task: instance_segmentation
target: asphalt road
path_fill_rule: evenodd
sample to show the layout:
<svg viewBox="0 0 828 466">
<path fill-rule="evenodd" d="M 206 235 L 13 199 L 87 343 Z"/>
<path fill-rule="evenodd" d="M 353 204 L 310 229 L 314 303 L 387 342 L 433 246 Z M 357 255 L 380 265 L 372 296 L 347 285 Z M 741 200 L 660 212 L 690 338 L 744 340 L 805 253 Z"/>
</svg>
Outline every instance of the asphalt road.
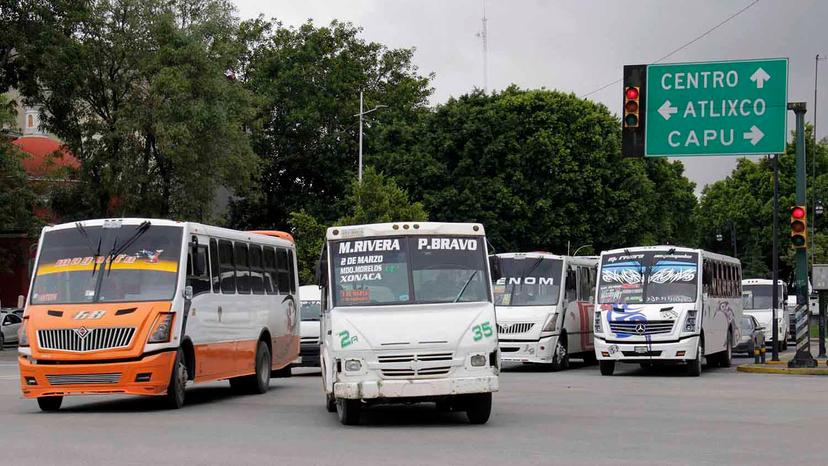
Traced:
<svg viewBox="0 0 828 466">
<path fill-rule="evenodd" d="M 378 407 L 365 412 L 361 426 L 345 427 L 324 409 L 318 372 L 306 372 L 291 378 L 272 380 L 269 394 L 236 396 L 224 381 L 188 389 L 188 405 L 177 411 L 160 410 L 153 399 L 121 396 L 67 398 L 59 413 L 41 413 L 34 401 L 20 398 L 14 349 L 0 352 L 0 464 L 16 465 L 173 465 L 322 464 L 326 465 L 475 464 L 587 464 L 591 465 L 650 464 L 826 464 L 828 456 L 822 434 L 828 420 L 828 379 L 810 376 L 785 376 L 736 373 L 735 368 L 706 370 L 700 378 L 687 378 L 678 370 L 646 372 L 635 366 L 621 366 L 614 377 L 601 377 L 596 366 L 578 367 L 562 373 L 549 373 L 522 366 L 507 368 L 501 379 L 501 392 L 495 395 L 492 419 L 486 426 L 469 426 L 461 413 L 438 413 L 432 405 Z"/>
</svg>

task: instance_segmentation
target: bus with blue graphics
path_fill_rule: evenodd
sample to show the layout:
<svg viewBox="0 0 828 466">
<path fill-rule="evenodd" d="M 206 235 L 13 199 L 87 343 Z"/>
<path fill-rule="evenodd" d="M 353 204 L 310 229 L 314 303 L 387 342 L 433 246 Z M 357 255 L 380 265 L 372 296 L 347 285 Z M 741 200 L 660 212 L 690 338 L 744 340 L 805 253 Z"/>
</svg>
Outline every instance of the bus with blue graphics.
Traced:
<svg viewBox="0 0 828 466">
<path fill-rule="evenodd" d="M 704 365 L 728 367 L 731 363 L 732 345 L 740 339 L 738 323 L 742 317 L 741 266 L 738 259 L 702 250 L 670 246 L 648 246 L 602 251 L 599 267 L 594 319 L 594 346 L 602 375 L 612 375 L 618 362 L 639 363 L 643 367 L 665 364 L 680 364 L 686 367 L 688 375 L 699 376 Z"/>
</svg>

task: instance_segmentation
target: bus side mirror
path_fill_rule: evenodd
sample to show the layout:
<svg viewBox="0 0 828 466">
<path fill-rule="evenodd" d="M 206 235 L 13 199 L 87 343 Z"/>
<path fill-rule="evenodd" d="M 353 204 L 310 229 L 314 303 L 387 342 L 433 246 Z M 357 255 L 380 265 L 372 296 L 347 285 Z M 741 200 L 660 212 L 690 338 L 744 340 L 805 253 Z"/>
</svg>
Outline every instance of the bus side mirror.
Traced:
<svg viewBox="0 0 828 466">
<path fill-rule="evenodd" d="M 328 264 L 328 260 L 325 248 L 323 245 L 323 249 L 320 255 L 320 257 L 316 265 L 315 272 L 315 278 L 318 285 L 322 288 L 327 287 L 327 280 L 328 276 L 327 272 Z"/>
<path fill-rule="evenodd" d="M 492 282 L 495 282 L 502 278 L 501 262 L 501 258 L 497 256 L 490 256 L 489 258 L 491 277 Z"/>
<path fill-rule="evenodd" d="M 193 256 L 193 275 L 198 276 L 202 276 L 206 275 L 206 265 L 205 261 L 207 256 L 198 253 L 198 248 L 195 248 Z"/>
<path fill-rule="evenodd" d="M 183 294 L 184 299 L 189 301 L 193 299 L 193 287 L 188 285 L 184 287 Z"/>
</svg>

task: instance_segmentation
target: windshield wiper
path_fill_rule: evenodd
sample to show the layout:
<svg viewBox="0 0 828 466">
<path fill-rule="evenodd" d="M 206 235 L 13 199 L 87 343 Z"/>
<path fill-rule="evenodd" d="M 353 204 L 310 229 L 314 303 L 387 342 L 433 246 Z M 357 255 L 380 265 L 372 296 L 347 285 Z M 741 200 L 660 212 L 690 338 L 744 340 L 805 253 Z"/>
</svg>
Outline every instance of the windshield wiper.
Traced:
<svg viewBox="0 0 828 466">
<path fill-rule="evenodd" d="M 100 250 L 102 241 L 102 237 L 99 237 L 97 248 L 93 248 L 92 244 L 89 238 L 89 234 L 81 222 L 76 222 L 75 227 L 80 233 L 86 242 L 89 249 L 93 254 L 93 266 L 92 275 L 94 276 L 97 270 L 97 258 L 100 257 Z"/>
<path fill-rule="evenodd" d="M 473 272 L 467 280 L 457 296 L 456 297 L 453 302 L 454 303 L 458 302 L 460 298 L 464 293 L 471 281 L 476 275 L 478 272 L 478 270 L 474 270 Z"/>
<path fill-rule="evenodd" d="M 108 254 L 106 259 L 108 267 L 107 275 L 111 273 L 112 264 L 115 258 L 125 251 L 129 247 L 151 227 L 151 222 L 145 221 L 139 224 L 132 236 L 125 241 L 119 248 L 118 243 L 118 235 L 116 235 L 112 248 Z"/>
</svg>

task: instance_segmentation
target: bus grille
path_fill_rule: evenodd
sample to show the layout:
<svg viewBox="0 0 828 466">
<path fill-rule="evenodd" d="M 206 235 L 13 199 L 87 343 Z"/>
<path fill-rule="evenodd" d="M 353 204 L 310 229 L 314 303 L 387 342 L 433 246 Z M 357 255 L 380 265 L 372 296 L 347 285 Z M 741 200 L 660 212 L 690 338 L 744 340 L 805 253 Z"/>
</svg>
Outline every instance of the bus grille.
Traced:
<svg viewBox="0 0 828 466">
<path fill-rule="evenodd" d="M 127 327 L 115 327 L 111 328 L 90 328 L 84 333 L 76 329 L 50 329 L 38 331 L 38 345 L 43 349 L 77 352 L 85 352 L 109 349 L 124 348 L 129 346 L 135 333 L 135 328 Z"/>
<path fill-rule="evenodd" d="M 652 321 L 620 321 L 610 322 L 610 328 L 613 333 L 618 334 L 641 335 L 645 335 L 668 334 L 672 331 L 675 321 L 669 320 L 656 320 Z"/>
<path fill-rule="evenodd" d="M 378 356 L 378 360 L 383 377 L 393 378 L 396 377 L 427 377 L 448 374 L 451 370 L 451 363 L 453 359 L 453 353 L 447 352 L 445 353 L 430 353 L 408 354 L 388 355 Z"/>
<path fill-rule="evenodd" d="M 62 375 L 46 375 L 47 379 L 51 385 L 74 385 L 97 384 L 114 384 L 119 382 L 121 377 L 121 373 L 100 373 L 96 374 L 84 374 Z"/>
<path fill-rule="evenodd" d="M 524 333 L 530 331 L 534 327 L 535 323 L 529 322 L 520 322 L 516 323 L 498 323 L 497 326 L 499 334 L 515 334 Z"/>
</svg>

